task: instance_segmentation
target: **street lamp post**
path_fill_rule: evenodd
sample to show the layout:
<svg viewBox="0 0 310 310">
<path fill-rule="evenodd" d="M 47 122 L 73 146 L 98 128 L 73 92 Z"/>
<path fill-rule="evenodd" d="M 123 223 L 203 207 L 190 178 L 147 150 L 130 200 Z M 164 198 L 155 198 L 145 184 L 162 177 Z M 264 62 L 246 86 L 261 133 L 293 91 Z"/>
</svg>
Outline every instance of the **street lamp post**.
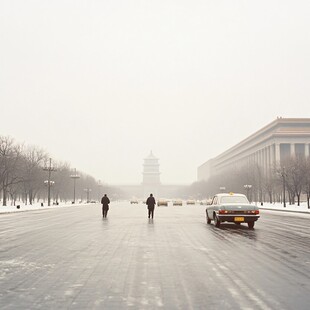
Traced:
<svg viewBox="0 0 310 310">
<path fill-rule="evenodd" d="M 80 178 L 80 176 L 76 173 L 76 169 L 75 167 L 75 171 L 73 175 L 69 175 L 71 176 L 69 177 L 73 179 L 74 186 L 73 191 L 73 204 L 75 204 L 76 188 L 76 179 Z"/>
<path fill-rule="evenodd" d="M 52 186 L 56 183 L 53 181 L 49 180 L 45 180 L 44 183 L 46 185 L 48 189 L 48 206 L 50 206 L 50 190 L 51 186 Z"/>
<path fill-rule="evenodd" d="M 247 197 L 249 200 L 250 202 L 249 196 L 249 192 L 252 187 L 253 186 L 249 184 L 245 184 L 244 187 L 246 190 Z"/>
<path fill-rule="evenodd" d="M 84 189 L 85 193 L 86 191 L 87 197 L 87 203 L 90 202 L 90 192 L 93 191 L 89 188 Z"/>
<path fill-rule="evenodd" d="M 50 206 L 50 192 L 51 182 L 54 182 L 52 181 L 51 180 L 51 172 L 55 171 L 57 170 L 53 167 L 52 166 L 52 160 L 53 159 L 49 158 L 49 166 L 44 167 L 43 169 L 44 171 L 48 171 L 48 180 L 43 183 L 47 184 L 48 192 L 48 206 Z"/>
</svg>

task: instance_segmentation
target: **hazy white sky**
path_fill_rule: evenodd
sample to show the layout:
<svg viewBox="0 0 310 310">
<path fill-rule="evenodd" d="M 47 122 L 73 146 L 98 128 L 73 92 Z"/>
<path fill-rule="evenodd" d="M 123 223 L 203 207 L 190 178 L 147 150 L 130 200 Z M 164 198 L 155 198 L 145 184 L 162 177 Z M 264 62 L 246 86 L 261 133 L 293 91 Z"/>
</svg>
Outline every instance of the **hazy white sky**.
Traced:
<svg viewBox="0 0 310 310">
<path fill-rule="evenodd" d="M 241 0 L 84 0 L 0 0 L 0 134 L 13 136 L 17 141 L 41 146 L 56 159 L 70 162 L 73 167 L 111 184 L 141 183 L 143 158 L 151 151 L 160 159 L 161 181 L 166 184 L 177 183 L 190 183 L 196 180 L 196 168 L 209 159 L 216 156 L 280 116 L 285 117 L 310 117 L 310 1 L 268 0 L 253 1 Z"/>
</svg>

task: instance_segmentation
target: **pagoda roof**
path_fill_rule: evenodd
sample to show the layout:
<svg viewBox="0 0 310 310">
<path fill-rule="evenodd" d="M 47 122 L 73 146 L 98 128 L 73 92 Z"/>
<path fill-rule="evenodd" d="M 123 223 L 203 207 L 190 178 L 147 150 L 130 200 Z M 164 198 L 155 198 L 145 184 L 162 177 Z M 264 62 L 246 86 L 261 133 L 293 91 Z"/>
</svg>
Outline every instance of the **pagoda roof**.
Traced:
<svg viewBox="0 0 310 310">
<path fill-rule="evenodd" d="M 154 156 L 153 152 L 151 151 L 149 155 L 147 155 L 149 156 L 144 159 L 158 159 L 158 158 Z"/>
</svg>

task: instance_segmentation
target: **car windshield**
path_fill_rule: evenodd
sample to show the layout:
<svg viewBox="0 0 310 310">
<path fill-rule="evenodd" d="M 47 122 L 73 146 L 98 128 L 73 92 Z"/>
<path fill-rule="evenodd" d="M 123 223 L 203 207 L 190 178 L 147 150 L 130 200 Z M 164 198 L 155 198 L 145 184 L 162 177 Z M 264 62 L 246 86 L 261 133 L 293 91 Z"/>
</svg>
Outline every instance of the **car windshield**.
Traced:
<svg viewBox="0 0 310 310">
<path fill-rule="evenodd" d="M 244 196 L 224 196 L 223 198 L 222 196 L 220 200 L 222 204 L 229 203 L 248 203 L 248 201 L 246 197 Z"/>
</svg>

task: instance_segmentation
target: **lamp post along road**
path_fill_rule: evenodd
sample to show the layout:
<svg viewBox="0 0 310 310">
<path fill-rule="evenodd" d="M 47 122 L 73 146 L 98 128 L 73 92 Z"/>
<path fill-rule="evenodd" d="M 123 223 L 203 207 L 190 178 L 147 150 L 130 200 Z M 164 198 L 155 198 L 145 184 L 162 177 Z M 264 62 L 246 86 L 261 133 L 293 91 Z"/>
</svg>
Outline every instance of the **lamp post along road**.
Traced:
<svg viewBox="0 0 310 310">
<path fill-rule="evenodd" d="M 50 193 L 51 187 L 52 186 L 56 183 L 55 182 L 51 180 L 45 180 L 44 183 L 47 187 L 48 189 L 48 197 L 50 197 Z M 48 198 L 48 206 L 50 206 L 50 198 Z"/>
<path fill-rule="evenodd" d="M 48 167 L 44 167 L 43 169 L 44 171 L 48 171 L 48 179 L 46 183 L 47 184 L 48 192 L 48 206 L 50 206 L 50 188 L 52 184 L 51 183 L 51 172 L 58 171 L 53 167 L 52 166 L 52 160 L 53 159 L 49 158 L 49 165 Z M 54 185 L 54 182 L 53 183 Z"/>
<path fill-rule="evenodd" d="M 74 179 L 73 180 L 74 185 L 73 190 L 73 204 L 75 204 L 76 190 L 76 179 L 80 178 L 80 177 L 78 174 L 77 176 L 76 169 L 75 167 L 75 171 L 73 175 L 70 175 L 70 178 Z"/>
</svg>

